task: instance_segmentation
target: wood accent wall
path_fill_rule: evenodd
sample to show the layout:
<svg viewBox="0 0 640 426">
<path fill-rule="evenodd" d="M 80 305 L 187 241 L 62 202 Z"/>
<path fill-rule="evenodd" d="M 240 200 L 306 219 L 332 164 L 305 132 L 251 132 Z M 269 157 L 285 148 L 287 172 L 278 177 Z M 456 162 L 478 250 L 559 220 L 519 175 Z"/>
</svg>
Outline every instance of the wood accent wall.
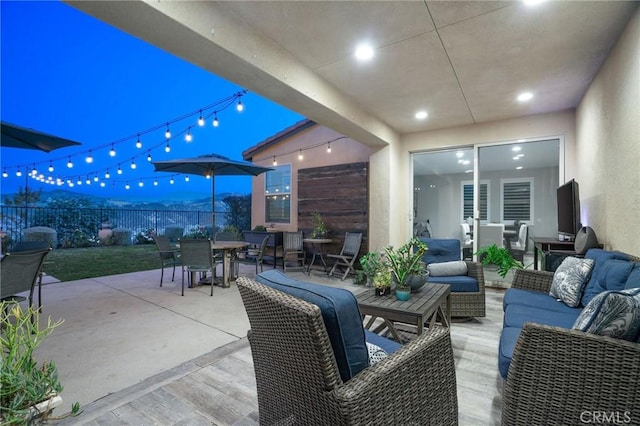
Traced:
<svg viewBox="0 0 640 426">
<path fill-rule="evenodd" d="M 310 236 L 313 228 L 312 219 L 312 213 L 316 211 L 321 214 L 329 233 L 329 237 L 335 241 L 331 244 L 327 245 L 322 249 L 327 253 L 339 253 L 343 245 L 345 232 L 363 232 L 363 237 L 360 252 L 360 256 L 368 251 L 368 162 L 352 163 L 304 169 L 298 169 L 298 226 L 304 233 L 305 238 Z"/>
</svg>

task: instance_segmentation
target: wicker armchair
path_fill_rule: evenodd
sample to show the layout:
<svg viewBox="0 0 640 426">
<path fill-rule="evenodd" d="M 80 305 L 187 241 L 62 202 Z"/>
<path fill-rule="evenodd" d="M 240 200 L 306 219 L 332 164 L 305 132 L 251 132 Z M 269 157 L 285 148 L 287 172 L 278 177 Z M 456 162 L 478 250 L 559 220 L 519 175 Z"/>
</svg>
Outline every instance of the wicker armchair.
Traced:
<svg viewBox="0 0 640 426">
<path fill-rule="evenodd" d="M 503 395 L 502 424 L 506 426 L 538 424 L 578 424 L 593 423 L 594 412 L 604 413 L 608 416 L 617 416 L 621 423 L 640 425 L 640 344 L 563 328 L 527 323 L 520 333 L 511 361 Z M 554 273 L 541 271 L 517 270 L 511 287 L 548 293 Z"/>
<path fill-rule="evenodd" d="M 362 371 L 345 383 L 342 381 L 320 310 L 317 306 L 268 287 L 245 277 L 240 277 L 237 282 L 251 325 L 248 335 L 254 363 L 259 406 L 259 421 L 261 425 L 283 424 L 292 425 L 343 425 L 386 424 L 457 425 L 457 400 L 454 361 L 448 329 L 438 328 L 422 335 L 381 361 Z"/>
</svg>

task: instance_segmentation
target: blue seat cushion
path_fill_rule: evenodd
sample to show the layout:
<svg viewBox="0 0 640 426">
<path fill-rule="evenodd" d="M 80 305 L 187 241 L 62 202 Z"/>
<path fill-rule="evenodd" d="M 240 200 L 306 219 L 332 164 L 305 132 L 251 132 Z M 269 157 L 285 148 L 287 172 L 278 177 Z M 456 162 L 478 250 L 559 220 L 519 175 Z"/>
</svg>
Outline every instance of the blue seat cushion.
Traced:
<svg viewBox="0 0 640 426">
<path fill-rule="evenodd" d="M 426 244 L 428 248 L 427 252 L 423 255 L 422 259 L 425 264 L 438 263 L 461 260 L 461 250 L 460 241 L 457 239 L 445 239 L 423 238 L 419 239 Z"/>
<path fill-rule="evenodd" d="M 296 280 L 287 276 L 279 270 L 272 269 L 261 273 L 256 276 L 256 281 L 278 290 L 316 305 L 320 308 L 322 315 L 334 353 L 340 374 L 343 381 L 347 381 L 369 365 L 368 354 L 362 320 L 356 298 L 350 291 Z"/>
<path fill-rule="evenodd" d="M 581 308 L 574 308 L 572 312 L 556 312 L 529 306 L 510 304 L 507 308 L 504 314 L 504 320 L 503 327 L 513 327 L 522 328 L 525 322 L 530 322 L 545 325 L 556 326 L 571 329 L 576 320 L 581 312 Z"/>
<path fill-rule="evenodd" d="M 520 305 L 534 307 L 554 312 L 565 313 L 574 313 L 576 309 L 568 306 L 563 302 L 551 296 L 547 293 L 513 288 L 506 290 L 503 301 L 503 310 L 506 310 L 509 305 Z"/>
<path fill-rule="evenodd" d="M 479 287 L 478 282 L 475 278 L 468 276 L 443 276 L 433 277 L 429 276 L 428 281 L 430 283 L 449 284 L 451 288 L 450 289 L 451 292 L 479 292 Z"/>
<path fill-rule="evenodd" d="M 586 251 L 585 258 L 594 260 L 594 264 L 592 268 L 590 277 L 587 282 L 583 291 L 581 306 L 585 307 L 588 303 L 598 292 L 597 288 L 598 282 L 601 278 L 600 276 L 602 269 L 602 267 L 607 260 L 615 259 L 624 260 L 629 260 L 628 255 L 617 251 L 609 251 L 601 249 L 593 248 Z"/>
<path fill-rule="evenodd" d="M 635 263 L 633 268 L 631 272 L 630 273 L 624 288 L 627 289 L 636 288 L 640 287 L 640 263 Z"/>
<path fill-rule="evenodd" d="M 498 363 L 501 376 L 506 379 L 507 377 L 509 366 L 513 355 L 514 349 L 520 334 L 521 328 L 515 327 L 507 327 L 502 329 L 499 346 L 499 356 Z"/>
<path fill-rule="evenodd" d="M 585 288 L 585 292 L 582 298 L 582 303 L 586 306 L 595 296 L 604 291 L 611 290 L 615 291 L 624 289 L 627 280 L 635 264 L 629 261 L 614 259 L 609 259 L 601 264 L 597 276 L 590 279 L 595 282 L 589 288 Z"/>
<path fill-rule="evenodd" d="M 366 342 L 376 345 L 384 349 L 387 354 L 390 354 L 402 347 L 401 344 L 393 340 L 391 340 L 379 335 L 368 330 L 364 330 L 365 334 L 365 338 Z"/>
</svg>

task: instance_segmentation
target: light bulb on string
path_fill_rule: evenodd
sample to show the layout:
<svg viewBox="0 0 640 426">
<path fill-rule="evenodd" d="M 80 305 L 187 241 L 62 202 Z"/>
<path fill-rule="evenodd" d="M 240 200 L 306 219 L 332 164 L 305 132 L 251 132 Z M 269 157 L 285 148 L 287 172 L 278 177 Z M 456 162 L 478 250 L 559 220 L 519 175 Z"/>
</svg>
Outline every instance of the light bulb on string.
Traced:
<svg viewBox="0 0 640 426">
<path fill-rule="evenodd" d="M 83 182 L 81 181 L 83 180 L 78 179 L 76 183 L 78 186 L 81 186 Z"/>
<path fill-rule="evenodd" d="M 189 176 L 187 176 L 189 175 L 185 176 L 185 182 L 189 182 L 190 180 Z"/>
<path fill-rule="evenodd" d="M 188 127 L 188 130 L 185 136 L 185 141 L 189 143 L 190 142 L 193 140 L 192 136 L 190 132 L 190 127 Z"/>
<path fill-rule="evenodd" d="M 96 182 L 99 182 L 99 177 L 96 175 L 98 174 L 96 174 L 93 179 L 95 183 Z"/>
<path fill-rule="evenodd" d="M 86 163 L 90 164 L 93 163 L 93 159 L 91 151 L 89 151 L 89 153 L 87 157 L 85 159 Z"/>
<path fill-rule="evenodd" d="M 143 181 L 141 179 L 138 184 L 139 187 L 143 187 L 144 185 Z"/>
<path fill-rule="evenodd" d="M 331 153 L 331 147 L 330 142 L 328 142 L 327 153 Z"/>
<path fill-rule="evenodd" d="M 91 184 L 91 181 L 88 176 L 86 179 L 86 184 L 89 185 Z"/>
<path fill-rule="evenodd" d="M 50 172 L 53 172 L 54 170 L 54 168 L 51 161 L 48 168 L 49 173 Z"/>
<path fill-rule="evenodd" d="M 156 178 L 156 181 L 155 179 L 153 185 L 156 186 L 158 186 L 158 182 Z"/>
<path fill-rule="evenodd" d="M 214 112 L 214 118 L 213 123 L 212 123 L 214 127 L 218 127 L 219 125 L 219 121 L 217 116 L 217 112 Z"/>
<path fill-rule="evenodd" d="M 149 162 L 153 161 L 152 160 L 152 158 L 150 152 L 151 151 L 148 151 L 147 160 Z"/>
<path fill-rule="evenodd" d="M 136 169 L 137 165 L 136 166 L 135 160 L 132 160 L 131 166 L 130 164 L 131 169 Z"/>
<path fill-rule="evenodd" d="M 71 157 L 68 157 L 67 167 L 69 168 L 73 168 L 73 165 L 74 167 L 72 160 L 71 162 Z"/>
<path fill-rule="evenodd" d="M 17 169 L 16 174 L 17 177 L 21 177 L 22 175 L 22 173 L 20 169 Z"/>
<path fill-rule="evenodd" d="M 2 175 L 4 178 L 8 177 L 8 174 L 6 169 L 7 168 L 3 169 L 3 171 Z"/>
<path fill-rule="evenodd" d="M 173 178 L 170 178 L 170 181 L 169 181 L 171 185 L 173 185 L 175 181 L 174 180 Z"/>
<path fill-rule="evenodd" d="M 120 175 L 122 175 L 123 172 L 120 166 L 120 164 L 118 164 L 117 174 Z"/>
<path fill-rule="evenodd" d="M 169 127 L 169 123 L 167 123 L 167 128 L 165 132 L 165 137 L 166 139 L 170 139 L 171 137 L 171 132 Z"/>
<path fill-rule="evenodd" d="M 115 157 L 116 156 L 116 152 L 114 148 L 114 147 L 113 143 L 109 152 L 109 154 L 111 157 Z"/>
<path fill-rule="evenodd" d="M 171 150 L 169 142 L 167 142 L 167 145 L 165 147 L 165 152 L 169 153 Z"/>
<path fill-rule="evenodd" d="M 142 143 L 140 139 L 140 135 L 138 134 L 137 136 L 136 145 L 135 145 L 138 149 L 142 147 Z"/>
<path fill-rule="evenodd" d="M 205 123 L 205 122 L 202 115 L 202 110 L 200 110 L 200 114 L 198 120 L 198 125 L 201 127 L 203 127 Z"/>
<path fill-rule="evenodd" d="M 108 170 L 108 168 L 105 173 L 105 179 L 109 179 L 110 178 L 110 174 Z"/>
<path fill-rule="evenodd" d="M 100 182 L 100 186 L 104 188 L 106 186 L 105 182 Z"/>
<path fill-rule="evenodd" d="M 276 156 L 273 156 L 273 166 L 277 166 L 277 163 Z"/>
<path fill-rule="evenodd" d="M 130 189 L 130 186 L 128 182 L 127 182 L 125 186 L 125 189 L 128 190 Z"/>
<path fill-rule="evenodd" d="M 298 158 L 299 160 L 303 160 L 304 156 L 303 158 L 303 153 L 301 148 L 299 151 Z"/>
<path fill-rule="evenodd" d="M 238 112 L 242 112 L 244 110 L 244 106 L 240 98 L 237 103 L 236 108 Z"/>
</svg>

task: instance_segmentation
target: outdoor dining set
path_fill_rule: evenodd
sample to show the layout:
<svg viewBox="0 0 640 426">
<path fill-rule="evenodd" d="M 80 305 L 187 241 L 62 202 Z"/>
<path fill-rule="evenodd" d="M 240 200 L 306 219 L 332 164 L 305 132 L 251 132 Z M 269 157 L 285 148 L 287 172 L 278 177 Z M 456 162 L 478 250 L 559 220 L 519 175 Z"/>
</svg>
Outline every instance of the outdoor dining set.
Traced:
<svg viewBox="0 0 640 426">
<path fill-rule="evenodd" d="M 282 232 L 281 246 L 277 233 L 270 232 L 260 233 L 259 238 L 247 231 L 246 238 L 240 238 L 236 233 L 226 232 L 216 233 L 214 239 L 180 239 L 174 243 L 166 235 L 159 235 L 154 238 L 162 264 L 160 286 L 164 280 L 164 270 L 167 266 L 172 268 L 171 280 L 174 281 L 176 265 L 182 270 L 181 293 L 184 297 L 185 274 L 187 274 L 187 286 L 192 287 L 198 284 L 217 284 L 224 288 L 229 287 L 231 281 L 237 278 L 241 264 L 254 266 L 256 275 L 264 269 L 265 260 L 270 259 L 274 269 L 280 265 L 285 272 L 293 270 L 302 271 L 309 275 L 314 266 L 321 267 L 330 276 L 340 272 L 342 281 L 351 273 L 355 272 L 354 266 L 362 241 L 362 233 L 346 233 L 343 246 L 339 253 L 325 253 L 323 246 L 334 241 L 328 238 L 305 238 L 302 231 L 295 232 Z M 218 265 L 222 265 L 222 276 L 218 278 L 216 269 Z M 327 263 L 327 259 L 334 260 L 330 269 Z M 267 248 L 273 248 L 273 252 L 268 252 Z M 308 253 L 311 261 L 306 262 Z M 211 285 L 211 295 L 213 295 L 213 285 Z"/>
</svg>

